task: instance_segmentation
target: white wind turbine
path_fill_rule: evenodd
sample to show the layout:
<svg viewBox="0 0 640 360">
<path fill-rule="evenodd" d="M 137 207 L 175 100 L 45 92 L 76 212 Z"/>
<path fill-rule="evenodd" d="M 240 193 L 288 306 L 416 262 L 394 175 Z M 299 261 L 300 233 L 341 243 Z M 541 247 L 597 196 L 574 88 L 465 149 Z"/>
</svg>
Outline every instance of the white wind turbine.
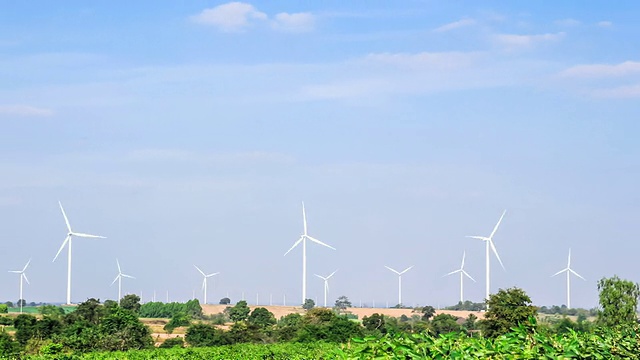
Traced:
<svg viewBox="0 0 640 360">
<path fill-rule="evenodd" d="M 395 273 L 398 275 L 398 300 L 398 304 L 401 305 L 402 303 L 402 283 L 401 278 L 402 280 L 402 275 L 408 271 L 413 267 L 413 265 L 400 272 L 399 272 L 394 269 L 390 267 L 385 265 L 386 268 Z"/>
<path fill-rule="evenodd" d="M 118 304 L 120 304 L 120 301 L 122 297 L 121 294 L 121 287 L 122 277 L 126 278 L 135 279 L 135 277 L 122 273 L 120 265 L 118 259 L 116 259 L 117 262 L 118 274 L 111 284 L 112 286 L 117 280 L 118 282 Z"/>
<path fill-rule="evenodd" d="M 204 294 L 204 304 L 207 304 L 207 280 L 208 278 L 219 274 L 219 272 L 214 273 L 210 274 L 206 274 L 199 268 L 195 265 L 194 266 L 203 276 L 204 277 L 202 287 Z"/>
<path fill-rule="evenodd" d="M 304 202 L 302 203 L 303 225 L 303 229 L 304 231 L 302 235 L 284 255 L 286 255 L 301 243 L 302 243 L 302 255 L 303 259 L 302 264 L 302 303 L 304 303 L 306 299 L 306 240 L 309 240 L 318 244 L 329 248 L 333 250 L 337 250 L 331 246 L 320 241 L 312 237 L 307 234 L 307 223 Z"/>
<path fill-rule="evenodd" d="M 71 304 L 71 277 L 72 247 L 72 239 L 74 236 L 86 238 L 106 238 L 106 237 L 81 233 L 76 232 L 72 231 L 71 227 L 65 212 L 60 202 L 59 201 L 60 208 L 64 217 L 68 229 L 68 233 L 56 255 L 53 260 L 55 263 L 55 261 L 61 252 L 64 246 L 68 244 L 68 265 L 67 288 L 67 304 Z"/>
<path fill-rule="evenodd" d="M 20 275 L 19 299 L 20 305 L 20 313 L 24 312 L 23 311 L 23 279 L 28 283 L 26 284 L 30 284 L 26 276 L 25 272 L 30 263 L 31 259 L 29 259 L 29 260 L 26 264 L 22 270 L 8 271 L 11 273 L 15 273 Z"/>
<path fill-rule="evenodd" d="M 328 280 L 339 270 L 336 270 L 326 277 L 323 277 L 317 274 L 313 274 L 324 281 L 324 306 L 326 309 L 327 305 L 327 296 L 329 289 Z"/>
<path fill-rule="evenodd" d="M 586 281 L 586 279 L 584 278 L 572 269 L 571 268 L 571 249 L 569 249 L 568 262 L 567 267 L 564 269 L 559 271 L 553 275 L 551 276 L 553 277 L 560 274 L 564 272 L 566 272 L 567 284 L 567 308 L 571 308 L 570 286 L 570 275 L 571 273 L 582 279 Z"/>
<path fill-rule="evenodd" d="M 448 276 L 453 274 L 460 273 L 460 300 L 461 304 L 464 300 L 463 289 L 463 280 L 464 276 L 466 276 L 470 279 L 475 282 L 475 278 L 474 280 L 464 269 L 465 260 L 466 252 L 463 252 L 463 254 L 461 266 L 458 270 L 453 271 L 443 276 Z"/>
<path fill-rule="evenodd" d="M 467 237 L 481 240 L 485 241 L 486 245 L 486 299 L 489 300 L 490 290 L 490 249 L 492 250 L 499 262 L 503 269 L 505 269 L 503 264 L 500 258 L 493 242 L 493 238 L 502 220 L 506 213 L 505 209 L 498 222 L 489 237 L 479 236 L 467 236 Z"/>
</svg>

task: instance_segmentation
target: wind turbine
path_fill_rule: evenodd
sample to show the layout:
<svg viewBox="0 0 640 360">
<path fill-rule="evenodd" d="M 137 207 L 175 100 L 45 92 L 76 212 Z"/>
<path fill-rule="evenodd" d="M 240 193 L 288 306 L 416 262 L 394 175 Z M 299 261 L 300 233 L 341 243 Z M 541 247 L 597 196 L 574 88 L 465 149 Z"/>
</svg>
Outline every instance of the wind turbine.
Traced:
<svg viewBox="0 0 640 360">
<path fill-rule="evenodd" d="M 31 259 L 29 259 L 29 260 L 26 264 L 22 270 L 8 271 L 11 273 L 15 273 L 20 275 L 20 282 L 19 295 L 20 309 L 20 313 L 24 312 L 23 311 L 23 279 L 28 283 L 26 284 L 30 284 L 26 276 L 25 272 L 31 261 Z"/>
<path fill-rule="evenodd" d="M 71 305 L 71 277 L 72 247 L 72 239 L 74 236 L 86 238 L 106 238 L 106 237 L 81 233 L 76 232 L 72 231 L 70 224 L 63 208 L 60 201 L 59 205 L 65 220 L 68 229 L 68 233 L 56 255 L 53 260 L 54 263 L 64 247 L 64 246 L 68 244 L 68 265 L 67 288 L 67 304 Z"/>
<path fill-rule="evenodd" d="M 505 269 L 503 264 L 500 258 L 493 242 L 493 238 L 502 220 L 506 213 L 505 209 L 498 222 L 495 226 L 490 236 L 489 237 L 479 236 L 466 236 L 469 238 L 478 239 L 486 242 L 486 299 L 489 300 L 490 290 L 490 248 L 495 255 L 503 269 Z"/>
<path fill-rule="evenodd" d="M 464 269 L 465 260 L 466 252 L 463 252 L 463 254 L 461 266 L 458 270 L 453 271 L 443 276 L 448 276 L 453 274 L 460 273 L 460 300 L 461 304 L 464 300 L 463 291 L 463 280 L 464 276 L 466 276 L 470 279 L 475 282 L 475 278 L 474 280 Z"/>
<path fill-rule="evenodd" d="M 339 270 L 336 270 L 326 277 L 323 277 L 317 274 L 313 274 L 324 281 L 324 306 L 326 309 L 327 305 L 327 296 L 329 289 L 328 280 Z"/>
<path fill-rule="evenodd" d="M 337 250 L 331 246 L 320 241 L 312 237 L 307 234 L 307 223 L 304 202 L 302 204 L 303 226 L 304 232 L 288 251 L 284 254 L 285 256 L 302 242 L 302 255 L 303 259 L 302 264 L 302 304 L 305 302 L 306 298 L 306 240 L 309 240 L 318 244 L 329 248 L 333 250 Z"/>
<path fill-rule="evenodd" d="M 118 282 L 118 304 L 120 304 L 121 294 L 121 282 L 123 277 L 128 278 L 135 279 L 135 278 L 129 275 L 122 273 L 120 265 L 118 259 L 116 259 L 117 263 L 118 270 L 118 274 L 111 284 L 112 286 L 117 280 Z"/>
<path fill-rule="evenodd" d="M 204 277 L 202 287 L 204 294 L 204 304 L 207 304 L 207 280 L 208 278 L 219 274 L 219 272 L 214 273 L 210 274 L 206 274 L 199 268 L 195 265 L 194 266 L 203 276 Z"/>
<path fill-rule="evenodd" d="M 571 273 L 582 279 L 586 281 L 586 279 L 584 278 L 576 272 L 570 267 L 571 263 L 571 249 L 569 249 L 568 262 L 567 267 L 564 269 L 559 271 L 553 275 L 551 276 L 553 277 L 560 274 L 564 272 L 566 272 L 567 282 L 567 308 L 571 308 L 570 285 L 570 275 Z"/>
<path fill-rule="evenodd" d="M 399 286 L 398 293 L 398 304 L 401 305 L 402 303 L 402 285 L 401 276 L 408 271 L 413 267 L 413 265 L 400 272 L 399 272 L 394 269 L 390 267 L 385 265 L 386 268 L 395 273 L 398 275 L 398 279 L 399 283 L 398 288 Z"/>
</svg>

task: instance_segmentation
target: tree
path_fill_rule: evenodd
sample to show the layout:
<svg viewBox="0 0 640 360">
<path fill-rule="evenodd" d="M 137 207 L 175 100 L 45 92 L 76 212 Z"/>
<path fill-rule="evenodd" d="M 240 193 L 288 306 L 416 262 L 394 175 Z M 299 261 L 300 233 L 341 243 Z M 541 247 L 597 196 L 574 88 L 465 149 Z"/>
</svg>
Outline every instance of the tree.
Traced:
<svg viewBox="0 0 640 360">
<path fill-rule="evenodd" d="M 435 316 L 431 321 L 431 323 L 433 330 L 437 335 L 460 331 L 461 327 L 457 322 L 457 318 L 449 314 L 442 313 Z"/>
<path fill-rule="evenodd" d="M 219 304 L 227 305 L 231 303 L 231 302 L 230 298 L 226 297 L 225 297 L 221 299 L 220 298 Z"/>
<path fill-rule="evenodd" d="M 184 313 L 178 313 L 173 316 L 170 320 L 163 328 L 168 334 L 171 334 L 175 328 L 183 326 L 189 326 L 191 322 L 190 320 L 190 316 Z"/>
<path fill-rule="evenodd" d="M 4 303 L 8 308 L 13 308 L 14 306 L 14 304 L 10 301 L 8 301 Z"/>
<path fill-rule="evenodd" d="M 246 301 L 242 300 L 232 307 L 228 307 L 224 310 L 228 313 L 230 319 L 234 322 L 245 321 L 249 315 L 250 311 Z"/>
<path fill-rule="evenodd" d="M 170 338 L 164 341 L 159 347 L 160 348 L 172 348 L 177 347 L 181 348 L 184 347 L 184 342 L 183 338 L 179 337 L 174 337 L 176 338 Z"/>
<path fill-rule="evenodd" d="M 0 313 L 8 313 L 8 306 L 5 304 L 0 304 Z"/>
<path fill-rule="evenodd" d="M 230 339 L 227 333 L 210 325 L 201 323 L 199 324 L 194 324 L 189 327 L 186 332 L 185 339 L 190 346 L 197 347 L 205 347 L 227 345 L 231 343 Z"/>
<path fill-rule="evenodd" d="M 259 328 L 263 329 L 276 324 L 276 319 L 274 315 L 265 308 L 260 307 L 254 309 L 249 316 L 248 319 L 249 324 L 255 325 Z"/>
<path fill-rule="evenodd" d="M 9 359 L 16 358 L 14 359 L 20 358 L 19 354 L 20 348 L 19 344 L 11 338 L 9 334 L 3 331 L 0 334 L 0 358 L 4 358 Z"/>
<path fill-rule="evenodd" d="M 19 299 L 16 304 L 16 307 L 25 307 L 27 304 L 26 300 L 24 299 Z"/>
<path fill-rule="evenodd" d="M 315 303 L 314 300 L 310 299 L 305 299 L 305 301 L 303 305 L 302 304 L 302 308 L 306 310 L 310 310 L 314 308 L 315 307 Z"/>
<path fill-rule="evenodd" d="M 431 306 L 425 306 L 423 307 L 419 307 L 415 308 L 412 312 L 418 312 L 422 314 L 422 319 L 423 321 L 427 321 L 432 317 L 435 315 L 435 308 Z"/>
<path fill-rule="evenodd" d="M 120 307 L 131 311 L 135 314 L 138 314 L 140 310 L 141 305 L 140 302 L 140 298 L 138 295 L 134 294 L 126 294 L 120 301 Z"/>
<path fill-rule="evenodd" d="M 193 318 L 202 318 L 203 314 L 203 311 L 198 299 L 193 299 L 186 302 L 185 307 L 186 314 Z"/>
<path fill-rule="evenodd" d="M 640 288 L 638 284 L 627 280 L 622 280 L 617 276 L 601 279 L 598 283 L 600 309 L 598 312 L 598 324 L 609 327 L 621 325 L 631 325 L 637 322 L 637 312 L 638 298 L 640 295 Z"/>
<path fill-rule="evenodd" d="M 509 332 L 511 328 L 516 327 L 520 324 L 529 324 L 529 319 L 533 318 L 537 315 L 537 311 L 536 307 L 532 306 L 530 297 L 520 288 L 515 287 L 507 289 L 501 289 L 495 294 L 491 295 L 487 302 L 488 309 L 485 313 L 485 318 L 482 322 L 482 326 L 483 334 L 487 337 L 496 337 Z"/>
<path fill-rule="evenodd" d="M 477 316 L 473 314 L 468 314 L 470 315 L 466 318 L 464 324 L 463 322 L 463 327 L 468 330 L 475 330 L 476 328 L 476 326 Z"/>
<path fill-rule="evenodd" d="M 366 315 L 362 320 L 362 324 L 367 330 L 372 331 L 379 331 L 382 333 L 386 333 L 385 326 L 385 321 L 384 316 L 377 313 L 375 313 L 368 317 Z"/>
<path fill-rule="evenodd" d="M 352 307 L 352 305 L 347 296 L 340 296 L 336 301 L 334 307 L 339 310 L 344 310 L 349 307 Z"/>
</svg>

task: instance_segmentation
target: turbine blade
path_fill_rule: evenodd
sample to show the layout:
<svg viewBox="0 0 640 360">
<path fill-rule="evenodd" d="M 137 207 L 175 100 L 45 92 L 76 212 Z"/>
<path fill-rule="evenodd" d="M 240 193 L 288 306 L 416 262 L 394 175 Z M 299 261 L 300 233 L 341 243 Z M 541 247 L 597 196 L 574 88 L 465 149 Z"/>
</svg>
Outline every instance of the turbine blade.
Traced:
<svg viewBox="0 0 640 360">
<path fill-rule="evenodd" d="M 489 239 L 489 243 L 493 252 L 498 260 L 504 271 L 505 270 L 506 270 L 500 258 L 493 242 L 491 239 Z"/>
<path fill-rule="evenodd" d="M 121 274 L 121 276 L 126 278 L 135 279 L 135 277 L 128 275 L 124 274 Z"/>
<path fill-rule="evenodd" d="M 327 279 L 331 278 L 338 270 L 336 270 L 333 272 L 328 276 L 327 275 Z"/>
<path fill-rule="evenodd" d="M 571 248 L 569 248 L 568 260 L 568 264 L 567 268 L 570 268 L 571 260 Z"/>
<path fill-rule="evenodd" d="M 120 278 L 121 274 L 118 274 L 111 284 L 110 286 L 111 286 Z"/>
<path fill-rule="evenodd" d="M 121 273 L 121 268 L 119 262 L 118 258 L 117 260 L 116 258 L 117 264 L 118 272 Z"/>
<path fill-rule="evenodd" d="M 487 237 L 479 236 L 466 236 L 464 237 L 470 238 L 477 239 L 485 241 L 489 239 Z"/>
<path fill-rule="evenodd" d="M 70 224 L 67 217 L 62 205 L 60 201 L 59 200 L 59 205 L 61 210 L 66 224 L 68 229 L 68 232 L 72 232 L 70 225 Z"/>
<path fill-rule="evenodd" d="M 74 231 L 73 235 L 80 237 L 87 238 L 99 238 L 104 239 L 107 237 L 101 236 L 88 234 L 82 233 L 75 233 Z"/>
<path fill-rule="evenodd" d="M 219 274 L 221 272 L 214 272 L 216 273 L 212 273 L 204 276 L 206 277 L 209 278 L 207 277 L 211 277 Z"/>
<path fill-rule="evenodd" d="M 327 280 L 325 280 L 324 285 L 325 285 L 325 289 L 326 289 L 328 293 L 329 291 L 329 285 Z"/>
<path fill-rule="evenodd" d="M 297 246 L 303 241 L 304 237 L 305 236 L 301 236 L 293 245 L 284 255 L 285 256 Z"/>
<path fill-rule="evenodd" d="M 304 202 L 302 202 L 302 206 L 303 220 L 303 227 L 304 231 L 303 234 L 306 235 L 307 233 L 307 224 L 305 208 L 304 206 Z"/>
<path fill-rule="evenodd" d="M 489 238 L 492 239 L 498 228 L 506 213 L 506 210 L 504 210 L 498 222 L 494 228 Z"/>
<path fill-rule="evenodd" d="M 460 270 L 461 269 L 465 268 L 464 267 L 465 261 L 466 251 L 463 251 L 463 256 L 461 266 Z"/>
<path fill-rule="evenodd" d="M 461 272 L 470 279 L 475 282 L 476 282 L 476 280 L 470 276 L 467 272 L 461 269 Z"/>
<path fill-rule="evenodd" d="M 551 277 L 557 276 L 558 275 L 569 270 L 570 269 L 567 268 L 563 269 L 552 275 Z"/>
<path fill-rule="evenodd" d="M 322 245 L 331 249 L 336 250 L 335 248 L 314 238 L 310 236 L 306 235 L 307 238 L 312 241 L 318 244 Z"/>
<path fill-rule="evenodd" d="M 327 279 L 317 274 L 313 274 L 319 278 L 324 279 L 322 280 L 326 280 Z"/>
<path fill-rule="evenodd" d="M 391 268 L 385 265 L 386 268 L 395 273 L 398 275 L 401 275 L 399 272 L 394 269 Z"/>
<path fill-rule="evenodd" d="M 205 289 L 206 281 L 206 276 L 203 280 L 202 286 L 201 289 L 203 290 Z"/>
<path fill-rule="evenodd" d="M 54 263 L 55 261 L 61 252 L 64 247 L 70 239 L 70 235 L 67 235 L 67 236 L 63 242 L 61 246 L 55 256 L 53 260 Z"/>
<path fill-rule="evenodd" d="M 9 271 L 7 272 L 21 274 L 22 272 L 18 270 L 13 270 L 15 271 Z"/>
<path fill-rule="evenodd" d="M 195 265 L 194 266 L 202 275 L 206 277 L 206 274 L 199 268 Z"/>
<path fill-rule="evenodd" d="M 29 265 L 31 261 L 31 260 L 30 258 L 24 267 L 22 271 L 23 272 L 26 270 Z"/>
<path fill-rule="evenodd" d="M 410 269 L 414 267 L 414 265 L 411 266 L 407 268 L 401 272 L 400 273 L 399 275 L 401 275 L 405 273 L 410 270 Z"/>
<path fill-rule="evenodd" d="M 27 274 L 22 273 L 21 275 L 27 283 L 28 284 L 30 285 L 30 283 L 26 275 Z"/>
<path fill-rule="evenodd" d="M 586 279 L 573 270 L 572 269 L 568 269 L 568 271 L 569 271 L 573 274 L 586 281 Z"/>
<path fill-rule="evenodd" d="M 461 271 L 461 269 L 460 269 L 453 271 L 442 276 L 444 277 L 455 274 Z"/>
</svg>

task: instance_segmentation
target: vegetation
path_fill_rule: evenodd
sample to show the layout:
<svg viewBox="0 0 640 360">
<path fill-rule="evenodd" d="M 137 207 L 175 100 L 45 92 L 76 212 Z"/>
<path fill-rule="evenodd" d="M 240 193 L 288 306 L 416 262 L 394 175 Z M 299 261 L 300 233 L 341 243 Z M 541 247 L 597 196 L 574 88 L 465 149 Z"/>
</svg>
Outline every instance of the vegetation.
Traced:
<svg viewBox="0 0 640 360">
<path fill-rule="evenodd" d="M 303 302 L 302 308 L 306 310 L 309 310 L 315 307 L 315 301 L 311 299 L 305 299 L 304 304 Z"/>
<path fill-rule="evenodd" d="M 638 284 L 627 280 L 623 280 L 616 276 L 609 278 L 603 278 L 598 282 L 599 298 L 601 309 L 598 313 L 598 324 L 610 327 L 616 326 L 631 325 L 637 323 L 637 312 L 638 298 L 640 295 L 640 288 Z"/>
<path fill-rule="evenodd" d="M 186 302 L 187 303 L 178 303 L 174 302 L 170 303 L 152 302 L 146 303 L 140 306 L 139 311 L 139 316 L 145 318 L 171 318 L 178 314 L 186 314 L 194 318 L 201 318 L 203 314 L 202 309 L 198 300 L 194 299 Z"/>
<path fill-rule="evenodd" d="M 487 302 L 488 309 L 485 314 L 485 318 L 480 325 L 483 332 L 484 336 L 493 338 L 508 333 L 511 329 L 521 325 L 528 326 L 531 319 L 536 317 L 537 311 L 536 307 L 532 306 L 530 297 L 521 289 L 515 287 L 506 290 L 500 289 L 497 294 L 492 294 Z"/>
</svg>

